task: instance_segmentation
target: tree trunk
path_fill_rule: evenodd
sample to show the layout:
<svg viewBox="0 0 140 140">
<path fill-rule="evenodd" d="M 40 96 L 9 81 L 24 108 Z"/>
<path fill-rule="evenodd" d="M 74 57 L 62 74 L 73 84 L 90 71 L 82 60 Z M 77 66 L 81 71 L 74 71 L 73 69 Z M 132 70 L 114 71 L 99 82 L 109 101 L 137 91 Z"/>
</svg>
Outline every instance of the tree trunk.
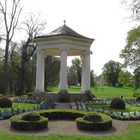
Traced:
<svg viewBox="0 0 140 140">
<path fill-rule="evenodd" d="M 10 42 L 8 41 L 6 41 L 5 52 L 4 60 L 3 69 L 3 93 L 6 94 L 7 93 L 8 85 L 8 60 L 9 50 L 9 46 Z"/>
</svg>

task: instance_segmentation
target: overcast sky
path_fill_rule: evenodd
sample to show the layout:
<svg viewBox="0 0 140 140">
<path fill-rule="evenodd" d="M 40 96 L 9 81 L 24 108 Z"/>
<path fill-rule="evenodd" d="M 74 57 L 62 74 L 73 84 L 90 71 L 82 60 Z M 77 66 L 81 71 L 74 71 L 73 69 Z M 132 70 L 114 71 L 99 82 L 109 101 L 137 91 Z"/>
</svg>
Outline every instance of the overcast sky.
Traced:
<svg viewBox="0 0 140 140">
<path fill-rule="evenodd" d="M 103 65 L 110 60 L 113 60 L 123 62 L 119 57 L 120 50 L 124 48 L 128 31 L 134 27 L 134 24 L 127 19 L 129 15 L 125 9 L 123 7 L 120 2 L 120 0 L 23 0 L 22 3 L 24 5 L 23 16 L 27 15 L 30 12 L 37 13 L 35 12 L 40 12 L 42 16 L 42 18 L 46 19 L 47 23 L 45 32 L 47 33 L 63 25 L 63 20 L 66 20 L 66 25 L 68 26 L 77 32 L 85 36 L 96 39 L 95 40 L 91 46 L 91 50 L 93 53 L 91 56 L 91 67 L 97 75 L 101 74 Z M 71 60 L 68 60 L 68 64 L 69 62 Z"/>
</svg>

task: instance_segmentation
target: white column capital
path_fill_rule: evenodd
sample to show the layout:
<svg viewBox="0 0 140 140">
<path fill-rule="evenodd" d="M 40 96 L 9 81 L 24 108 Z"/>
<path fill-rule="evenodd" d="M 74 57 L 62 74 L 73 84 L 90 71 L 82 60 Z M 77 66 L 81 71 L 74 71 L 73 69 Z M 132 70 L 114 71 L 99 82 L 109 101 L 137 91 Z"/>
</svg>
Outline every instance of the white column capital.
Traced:
<svg viewBox="0 0 140 140">
<path fill-rule="evenodd" d="M 92 51 L 88 50 L 84 51 L 83 51 L 81 56 L 83 56 L 93 54 Z"/>
<path fill-rule="evenodd" d="M 45 55 L 44 50 L 40 49 L 37 49 L 37 54 Z"/>
<path fill-rule="evenodd" d="M 69 50 L 69 48 L 63 48 L 65 47 L 61 48 L 60 49 L 61 52 L 64 51 L 68 52 Z"/>
</svg>

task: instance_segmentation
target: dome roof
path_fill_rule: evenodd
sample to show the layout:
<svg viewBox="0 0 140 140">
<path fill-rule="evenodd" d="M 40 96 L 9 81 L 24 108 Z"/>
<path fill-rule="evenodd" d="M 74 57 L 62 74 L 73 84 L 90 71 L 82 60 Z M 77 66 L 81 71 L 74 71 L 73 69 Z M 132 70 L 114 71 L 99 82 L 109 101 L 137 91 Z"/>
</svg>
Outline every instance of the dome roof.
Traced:
<svg viewBox="0 0 140 140">
<path fill-rule="evenodd" d="M 64 24 L 65 25 L 63 25 L 55 30 L 45 35 L 39 36 L 36 37 L 39 38 L 45 37 L 58 36 L 62 36 L 63 35 L 75 37 L 86 39 L 95 40 L 90 38 L 89 38 L 82 35 L 81 35 L 75 31 L 73 30 L 69 27 Z"/>
</svg>

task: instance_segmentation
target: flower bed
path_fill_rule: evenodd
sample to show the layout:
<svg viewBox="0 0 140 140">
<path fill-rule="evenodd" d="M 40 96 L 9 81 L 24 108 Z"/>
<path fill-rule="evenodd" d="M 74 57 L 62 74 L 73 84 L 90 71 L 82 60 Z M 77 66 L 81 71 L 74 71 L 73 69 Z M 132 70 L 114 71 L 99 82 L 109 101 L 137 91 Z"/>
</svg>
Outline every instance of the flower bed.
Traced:
<svg viewBox="0 0 140 140">
<path fill-rule="evenodd" d="M 54 108 L 54 104 L 55 105 L 53 102 L 47 101 L 44 101 L 40 102 L 40 104 L 34 104 L 34 106 L 32 107 L 27 108 L 27 107 L 25 108 L 20 105 L 16 106 L 17 105 L 14 105 L 10 108 L 5 108 L 2 110 L 0 110 L 0 120 L 7 119 L 9 119 L 11 116 L 23 113 L 28 112 L 39 110 L 50 109 Z M 20 101 L 17 102 L 23 104 L 24 102 L 20 100 Z M 29 104 L 32 102 L 27 102 L 25 103 Z M 13 102 L 16 103 L 16 101 Z"/>
<path fill-rule="evenodd" d="M 91 101 L 89 102 L 75 102 L 71 103 L 71 105 L 72 109 L 77 110 L 81 110 L 93 112 L 100 112 L 108 115 L 112 117 L 113 118 L 121 120 L 140 120 L 140 111 L 126 111 L 128 112 L 122 111 L 116 110 L 116 111 L 109 108 L 108 109 L 101 107 L 103 108 L 100 108 L 96 109 L 89 105 L 93 105 L 93 107 L 95 103 L 96 105 L 96 102 Z M 97 104 L 100 104 L 100 102 L 98 100 Z M 103 102 L 101 102 L 102 105 Z"/>
</svg>

